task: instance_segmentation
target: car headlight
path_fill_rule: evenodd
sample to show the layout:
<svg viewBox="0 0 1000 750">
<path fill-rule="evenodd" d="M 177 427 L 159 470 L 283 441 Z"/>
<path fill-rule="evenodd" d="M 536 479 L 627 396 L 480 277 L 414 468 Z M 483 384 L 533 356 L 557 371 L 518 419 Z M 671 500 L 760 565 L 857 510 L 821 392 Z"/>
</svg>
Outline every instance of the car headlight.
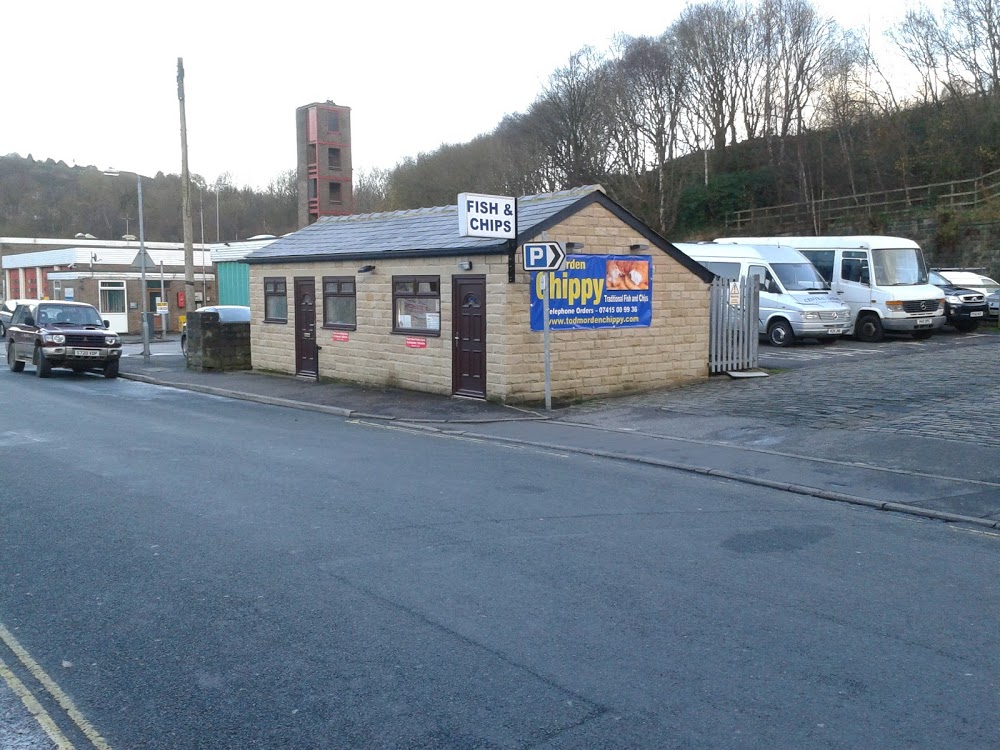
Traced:
<svg viewBox="0 0 1000 750">
<path fill-rule="evenodd" d="M 961 305 L 962 303 L 961 299 L 957 296 L 951 295 L 946 297 L 947 303 L 954 305 Z"/>
<path fill-rule="evenodd" d="M 43 339 L 47 342 L 58 344 L 65 344 L 65 335 L 56 333 L 58 334 L 45 334 Z"/>
<path fill-rule="evenodd" d="M 105 339 L 105 344 L 108 346 L 115 346 L 119 344 L 119 338 L 116 336 L 106 336 Z"/>
</svg>

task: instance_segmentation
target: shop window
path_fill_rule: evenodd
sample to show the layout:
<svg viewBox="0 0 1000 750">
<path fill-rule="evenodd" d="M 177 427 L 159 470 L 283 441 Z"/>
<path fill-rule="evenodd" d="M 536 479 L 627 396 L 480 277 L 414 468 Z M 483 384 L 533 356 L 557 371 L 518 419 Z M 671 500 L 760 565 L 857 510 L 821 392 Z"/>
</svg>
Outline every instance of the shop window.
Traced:
<svg viewBox="0 0 1000 750">
<path fill-rule="evenodd" d="M 281 277 L 265 277 L 264 283 L 265 322 L 287 322 L 287 302 L 286 279 Z"/>
<path fill-rule="evenodd" d="M 341 170 L 342 166 L 342 157 L 340 148 L 328 148 L 328 168 L 332 170 Z"/>
<path fill-rule="evenodd" d="M 331 205 L 338 205 L 342 203 L 342 185 L 338 182 L 331 182 L 329 185 L 329 201 Z"/>
<path fill-rule="evenodd" d="M 401 333 L 415 333 L 435 336 L 440 335 L 440 282 L 438 276 L 393 276 L 393 308 L 394 312 L 393 331 Z"/>
<path fill-rule="evenodd" d="M 323 277 L 323 327 L 351 330 L 356 330 L 356 292 L 355 279 L 351 277 Z"/>
</svg>

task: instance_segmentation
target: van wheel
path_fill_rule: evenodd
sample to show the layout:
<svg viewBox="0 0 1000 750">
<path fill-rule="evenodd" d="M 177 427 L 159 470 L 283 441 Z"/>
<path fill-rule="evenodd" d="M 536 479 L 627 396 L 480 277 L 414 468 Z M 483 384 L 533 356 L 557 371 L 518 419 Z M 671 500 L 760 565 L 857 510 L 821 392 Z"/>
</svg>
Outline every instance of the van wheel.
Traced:
<svg viewBox="0 0 1000 750">
<path fill-rule="evenodd" d="M 16 359 L 14 351 L 14 344 L 12 342 L 8 344 L 7 351 L 7 360 L 10 371 L 17 373 L 23 371 L 25 363 Z"/>
<path fill-rule="evenodd" d="M 882 341 L 884 337 L 884 331 L 880 320 L 878 316 L 872 313 L 868 313 L 861 316 L 856 324 L 855 335 L 858 340 L 867 343 L 872 343 Z"/>
<path fill-rule="evenodd" d="M 777 347 L 790 347 L 794 342 L 794 334 L 789 322 L 782 320 L 777 320 L 770 325 L 768 329 L 768 340 L 771 345 Z"/>
<path fill-rule="evenodd" d="M 955 323 L 955 327 L 959 333 L 968 333 L 976 331 L 979 327 L 979 320 L 973 321 L 962 321 Z"/>
</svg>

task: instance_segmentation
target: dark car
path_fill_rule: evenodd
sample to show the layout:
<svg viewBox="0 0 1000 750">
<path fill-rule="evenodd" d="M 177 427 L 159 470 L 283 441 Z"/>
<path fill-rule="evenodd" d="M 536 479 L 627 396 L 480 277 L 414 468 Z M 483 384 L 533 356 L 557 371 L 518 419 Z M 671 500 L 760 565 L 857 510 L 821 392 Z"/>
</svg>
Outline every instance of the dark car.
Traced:
<svg viewBox="0 0 1000 750">
<path fill-rule="evenodd" d="M 0 337 L 4 336 L 6 329 L 10 324 L 14 311 L 19 304 L 27 304 L 40 301 L 36 299 L 19 299 L 15 298 L 6 300 L 0 305 Z"/>
<path fill-rule="evenodd" d="M 976 330 L 988 314 L 988 306 L 984 294 L 975 290 L 957 286 L 936 271 L 931 270 L 928 279 L 929 283 L 941 289 L 945 296 L 945 307 L 946 323 L 954 327 L 961 332 L 971 332 Z"/>
<path fill-rule="evenodd" d="M 101 320 L 99 312 L 91 304 L 63 301 L 32 301 L 17 307 L 4 338 L 9 369 L 14 372 L 22 372 L 26 363 L 35 365 L 37 377 L 49 377 L 53 368 L 67 368 L 79 373 L 99 369 L 107 379 L 118 377 L 121 352 L 121 339 L 115 332 L 107 330 L 110 323 Z"/>
</svg>

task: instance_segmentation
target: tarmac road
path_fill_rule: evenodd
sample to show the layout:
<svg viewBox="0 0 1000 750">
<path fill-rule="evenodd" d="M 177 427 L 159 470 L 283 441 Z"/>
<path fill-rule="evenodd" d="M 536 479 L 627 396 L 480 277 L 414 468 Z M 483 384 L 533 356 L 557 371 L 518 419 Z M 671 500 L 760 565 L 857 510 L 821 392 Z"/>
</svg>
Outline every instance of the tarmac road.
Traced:
<svg viewBox="0 0 1000 750">
<path fill-rule="evenodd" d="M 156 748 L 605 748 L 994 747 L 999 741 L 1000 665 L 991 625 L 1000 613 L 1000 591 L 993 576 L 1000 538 L 994 534 L 655 466 L 485 440 L 210 396 L 145 384 L 68 374 L 46 380 L 0 372 L 0 392 L 11 420 L 0 433 L 7 457 L 30 453 L 33 462 L 59 471 L 30 472 L 26 462 L 8 462 L 0 497 L 5 521 L 0 530 L 0 650 L 77 748 Z M 78 709 L 74 719 L 13 649 L 12 638 Z M 535 421 L 498 424 L 549 429 Z"/>
</svg>

